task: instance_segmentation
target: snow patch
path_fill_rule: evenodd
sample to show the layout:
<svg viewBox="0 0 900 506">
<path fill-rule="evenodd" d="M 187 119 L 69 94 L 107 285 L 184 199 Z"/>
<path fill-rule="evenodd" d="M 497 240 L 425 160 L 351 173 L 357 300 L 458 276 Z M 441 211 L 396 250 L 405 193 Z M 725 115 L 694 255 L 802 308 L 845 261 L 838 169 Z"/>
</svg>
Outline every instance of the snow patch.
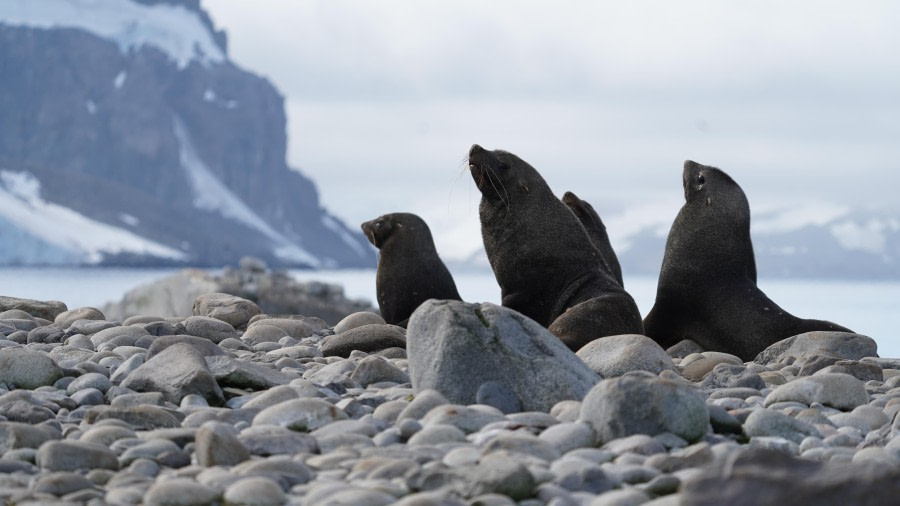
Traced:
<svg viewBox="0 0 900 506">
<path fill-rule="evenodd" d="M 118 73 L 113 82 L 115 89 L 121 89 L 125 82 L 127 78 L 127 71 L 122 70 Z"/>
<path fill-rule="evenodd" d="M 93 115 L 96 114 L 97 108 L 96 104 L 91 100 L 88 100 L 85 102 L 85 106 L 89 114 Z"/>
<path fill-rule="evenodd" d="M 360 256 L 365 256 L 365 251 L 359 241 L 347 231 L 345 227 L 341 226 L 332 216 L 325 214 L 322 218 L 323 225 L 335 233 Z"/>
<path fill-rule="evenodd" d="M 0 4 L 0 22 L 10 25 L 43 29 L 64 28 L 79 29 L 116 43 L 123 53 L 146 46 L 156 47 L 175 61 L 179 69 L 186 68 L 193 60 L 205 65 L 224 62 L 226 57 L 198 15 L 184 7 L 166 4 L 144 5 L 128 0 L 3 0 Z"/>
<path fill-rule="evenodd" d="M 214 102 L 216 98 L 216 95 L 214 91 L 210 89 L 207 89 L 204 93 L 203 99 L 207 102 Z"/>
<path fill-rule="evenodd" d="M 886 240 L 885 231 L 896 231 L 891 222 L 872 219 L 868 223 L 860 224 L 849 220 L 834 224 L 829 229 L 830 233 L 843 248 L 850 250 L 854 250 L 877 254 L 885 253 Z"/>
<path fill-rule="evenodd" d="M 97 263 L 103 260 L 105 254 L 134 253 L 178 260 L 187 259 L 183 253 L 139 236 L 129 231 L 93 220 L 68 208 L 43 200 L 40 195 L 40 182 L 31 173 L 2 170 L 0 176 L 0 215 L 28 234 L 66 251 L 83 253 L 88 263 Z"/>
<path fill-rule="evenodd" d="M 276 255 L 286 261 L 305 263 L 315 267 L 320 266 L 320 261 L 307 251 L 292 242 L 274 229 L 215 176 L 196 151 L 193 145 L 188 132 L 182 121 L 177 118 L 174 121 L 174 133 L 179 143 L 179 152 L 180 162 L 188 176 L 194 195 L 194 206 L 198 209 L 219 213 L 224 217 L 244 224 L 260 232 L 274 242 Z"/>
</svg>

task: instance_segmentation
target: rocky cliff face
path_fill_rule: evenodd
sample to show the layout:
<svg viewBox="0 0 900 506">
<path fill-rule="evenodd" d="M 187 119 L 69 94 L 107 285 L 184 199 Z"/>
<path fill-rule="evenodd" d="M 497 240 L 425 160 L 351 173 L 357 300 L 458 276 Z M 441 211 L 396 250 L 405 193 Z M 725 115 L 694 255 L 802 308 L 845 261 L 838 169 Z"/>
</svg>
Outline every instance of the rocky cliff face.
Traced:
<svg viewBox="0 0 900 506">
<path fill-rule="evenodd" d="M 147 264 L 180 263 L 199 265 L 233 264 L 243 255 L 255 255 L 276 266 L 349 267 L 374 265 L 375 255 L 361 234 L 348 228 L 321 206 L 314 183 L 285 164 L 286 140 L 283 98 L 268 81 L 241 69 L 228 60 L 225 35 L 215 30 L 196 0 L 109 0 L 100 3 L 81 0 L 8 0 L 0 6 L 0 198 L 0 264 L 59 263 Z"/>
</svg>

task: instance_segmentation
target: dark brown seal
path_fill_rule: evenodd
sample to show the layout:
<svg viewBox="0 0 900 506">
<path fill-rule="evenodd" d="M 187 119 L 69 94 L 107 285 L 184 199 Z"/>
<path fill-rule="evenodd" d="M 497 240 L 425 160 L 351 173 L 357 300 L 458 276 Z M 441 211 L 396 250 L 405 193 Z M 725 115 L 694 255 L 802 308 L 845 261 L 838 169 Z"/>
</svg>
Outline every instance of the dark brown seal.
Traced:
<svg viewBox="0 0 900 506">
<path fill-rule="evenodd" d="M 720 169 L 686 161 L 684 165 L 683 180 L 685 203 L 677 215 L 668 236 L 654 306 L 644 320 L 645 333 L 665 348 L 689 338 L 707 350 L 727 352 L 749 361 L 771 344 L 794 335 L 816 330 L 853 332 L 832 322 L 797 318 L 775 304 L 756 285 L 757 274 L 750 233 L 750 211 L 747 198 L 738 184 Z"/>
<path fill-rule="evenodd" d="M 523 314 L 547 327 L 571 349 L 576 350 L 594 339 L 610 335 L 643 333 L 639 310 L 633 300 L 612 275 L 601 268 L 602 260 L 600 254 L 576 216 L 553 193 L 538 171 L 513 154 L 502 150 L 488 151 L 475 144 L 469 151 L 470 171 L 482 196 L 479 209 L 483 239 L 487 255 L 501 290 L 502 304 Z"/>
<path fill-rule="evenodd" d="M 577 217 L 587 232 L 594 246 L 599 250 L 601 257 L 601 266 L 616 279 L 619 284 L 624 287 L 621 266 L 609 240 L 605 225 L 591 204 L 581 199 L 572 192 L 566 192 L 563 196 L 562 200 Z"/>
<path fill-rule="evenodd" d="M 405 327 L 411 314 L 424 301 L 432 298 L 441 299 L 461 300 L 452 276 L 438 255 L 428 226 L 419 216 L 409 213 L 391 213 L 361 224 L 362 229 L 369 240 L 380 252 L 376 276 L 376 290 L 380 312 L 386 323 Z"/>
</svg>

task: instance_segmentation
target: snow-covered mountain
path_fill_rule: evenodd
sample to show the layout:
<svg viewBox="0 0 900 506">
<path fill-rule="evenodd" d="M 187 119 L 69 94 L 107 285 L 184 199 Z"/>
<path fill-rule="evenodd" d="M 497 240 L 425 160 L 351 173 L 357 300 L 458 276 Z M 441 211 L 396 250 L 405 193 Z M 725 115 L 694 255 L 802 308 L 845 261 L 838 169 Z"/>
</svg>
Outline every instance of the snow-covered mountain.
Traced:
<svg viewBox="0 0 900 506">
<path fill-rule="evenodd" d="M 758 273 L 761 278 L 806 278 L 829 279 L 900 280 L 900 216 L 886 211 L 870 211 L 822 202 L 795 202 L 788 206 L 756 208 L 751 201 L 751 231 Z M 673 201 L 635 207 L 619 213 L 609 213 L 603 216 L 611 242 L 626 274 L 657 276 L 662 262 L 666 238 L 680 204 Z M 457 268 L 490 268 L 484 250 L 477 250 L 467 260 L 453 264 Z"/>
<path fill-rule="evenodd" d="M 0 264 L 167 264 L 219 265 L 233 263 L 246 254 L 261 257 L 274 266 L 349 267 L 374 266 L 375 254 L 359 230 L 345 225 L 321 205 L 314 183 L 286 165 L 286 123 L 283 98 L 269 82 L 238 67 L 229 60 L 225 33 L 217 31 L 197 0 L 3 0 L 0 4 L 0 190 Z"/>
</svg>

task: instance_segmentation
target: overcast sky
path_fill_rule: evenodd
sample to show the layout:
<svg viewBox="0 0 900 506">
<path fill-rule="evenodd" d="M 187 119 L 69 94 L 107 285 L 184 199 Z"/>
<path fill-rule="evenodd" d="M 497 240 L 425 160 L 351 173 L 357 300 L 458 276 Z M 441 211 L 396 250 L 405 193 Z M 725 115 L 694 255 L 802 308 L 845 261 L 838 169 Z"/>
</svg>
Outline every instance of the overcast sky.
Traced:
<svg viewBox="0 0 900 506">
<path fill-rule="evenodd" d="M 386 212 L 416 212 L 429 222 L 443 257 L 462 257 L 479 247 L 478 195 L 464 162 L 470 144 L 512 151 L 539 169 L 558 196 L 570 189 L 594 204 L 608 225 L 613 242 L 639 223 L 670 223 L 682 202 L 681 169 L 684 158 L 722 167 L 744 187 L 754 211 L 802 206 L 813 219 L 842 207 L 900 208 L 900 2 L 663 1 L 526 1 L 202 0 L 218 27 L 228 31 L 230 57 L 240 66 L 267 77 L 285 95 L 289 122 L 289 163 L 316 181 L 325 206 L 353 227 Z"/>
</svg>

